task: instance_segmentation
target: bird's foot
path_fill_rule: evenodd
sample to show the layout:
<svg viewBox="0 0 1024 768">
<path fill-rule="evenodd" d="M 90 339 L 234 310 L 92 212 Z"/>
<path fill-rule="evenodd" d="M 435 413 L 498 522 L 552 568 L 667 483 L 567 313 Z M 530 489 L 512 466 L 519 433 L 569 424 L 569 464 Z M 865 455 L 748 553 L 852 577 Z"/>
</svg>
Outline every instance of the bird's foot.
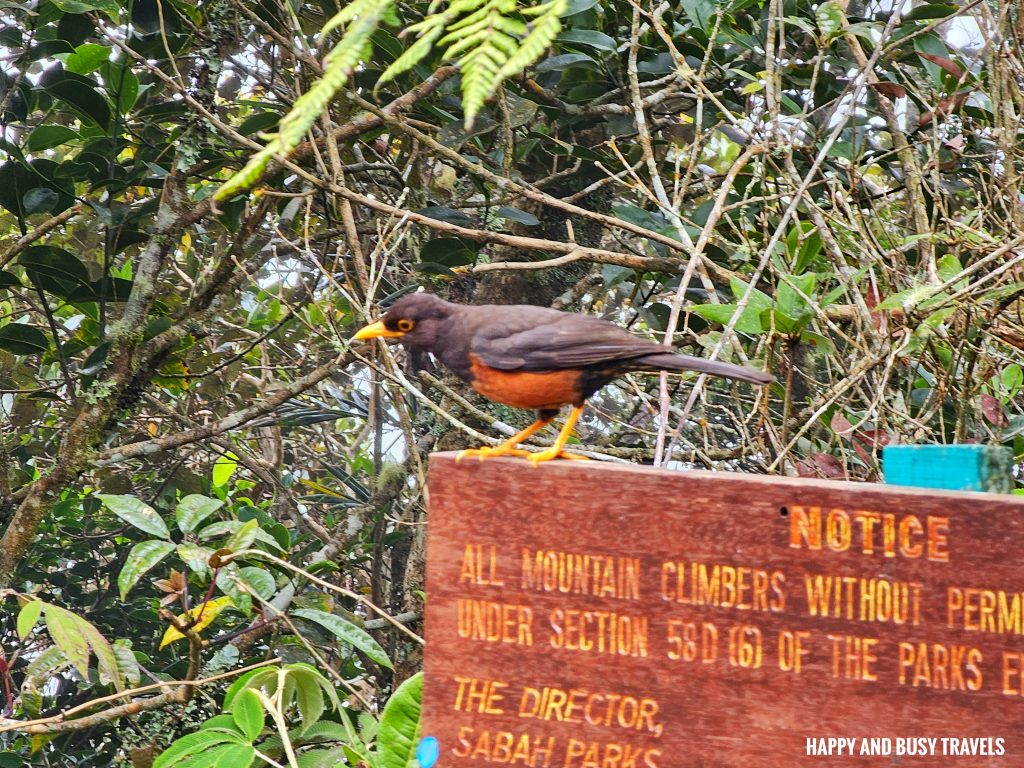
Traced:
<svg viewBox="0 0 1024 768">
<path fill-rule="evenodd" d="M 464 457 L 475 456 L 481 461 L 487 458 L 503 456 L 531 456 L 530 452 L 516 448 L 512 445 L 506 443 L 493 447 L 484 447 L 472 449 L 466 449 L 459 452 L 456 457 L 456 463 L 460 462 Z"/>
<path fill-rule="evenodd" d="M 552 447 L 541 452 L 529 454 L 526 458 L 535 468 L 542 462 L 559 459 L 582 461 L 588 461 L 589 457 L 564 451 L 555 447 Z"/>
</svg>

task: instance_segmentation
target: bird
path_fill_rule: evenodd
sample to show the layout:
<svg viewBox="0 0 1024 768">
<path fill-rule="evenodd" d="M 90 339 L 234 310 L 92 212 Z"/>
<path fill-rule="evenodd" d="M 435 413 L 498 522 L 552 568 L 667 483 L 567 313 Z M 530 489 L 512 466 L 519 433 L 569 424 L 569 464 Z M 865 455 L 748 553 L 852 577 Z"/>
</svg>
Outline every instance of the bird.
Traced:
<svg viewBox="0 0 1024 768">
<path fill-rule="evenodd" d="M 630 372 L 693 371 L 766 386 L 776 377 L 755 368 L 679 354 L 660 344 L 635 335 L 604 319 L 531 305 L 466 305 L 449 302 L 435 295 L 423 292 L 404 295 L 391 305 L 379 320 L 358 330 L 351 340 L 396 339 L 420 360 L 428 353 L 483 396 L 504 405 L 537 411 L 536 421 L 498 446 L 461 450 L 456 460 L 474 455 L 481 460 L 501 456 L 526 457 L 535 466 L 553 459 L 585 459 L 564 450 L 588 399 L 615 378 Z M 519 449 L 521 443 L 553 421 L 565 405 L 573 406 L 553 445 L 539 453 Z"/>
</svg>

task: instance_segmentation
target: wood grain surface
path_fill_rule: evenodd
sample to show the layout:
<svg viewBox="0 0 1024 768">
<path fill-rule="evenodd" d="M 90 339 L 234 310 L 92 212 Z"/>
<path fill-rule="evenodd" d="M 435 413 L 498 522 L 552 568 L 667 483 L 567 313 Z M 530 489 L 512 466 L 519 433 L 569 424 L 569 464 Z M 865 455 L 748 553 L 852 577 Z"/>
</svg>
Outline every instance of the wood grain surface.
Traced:
<svg viewBox="0 0 1024 768">
<path fill-rule="evenodd" d="M 521 459 L 454 462 L 454 454 L 437 454 L 430 464 L 424 714 L 423 733 L 440 739 L 440 767 L 509 765 L 551 768 L 618 768 L 848 766 L 1024 766 L 1024 500 L 990 494 L 937 492 L 890 486 L 702 472 L 673 472 L 586 462 L 550 462 L 535 469 Z"/>
</svg>

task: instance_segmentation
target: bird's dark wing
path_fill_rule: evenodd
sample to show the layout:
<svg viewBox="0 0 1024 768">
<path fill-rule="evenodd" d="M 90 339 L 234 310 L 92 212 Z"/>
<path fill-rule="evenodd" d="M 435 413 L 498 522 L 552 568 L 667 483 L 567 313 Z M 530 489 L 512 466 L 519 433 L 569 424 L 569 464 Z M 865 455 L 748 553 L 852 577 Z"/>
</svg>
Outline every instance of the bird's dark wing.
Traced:
<svg viewBox="0 0 1024 768">
<path fill-rule="evenodd" d="M 531 324 L 512 322 L 506 324 L 494 323 L 480 328 L 473 338 L 469 351 L 487 365 L 502 370 L 545 371 L 583 367 L 633 358 L 665 351 L 664 347 L 633 335 L 606 321 L 595 318 L 550 311 L 533 318 Z"/>
</svg>

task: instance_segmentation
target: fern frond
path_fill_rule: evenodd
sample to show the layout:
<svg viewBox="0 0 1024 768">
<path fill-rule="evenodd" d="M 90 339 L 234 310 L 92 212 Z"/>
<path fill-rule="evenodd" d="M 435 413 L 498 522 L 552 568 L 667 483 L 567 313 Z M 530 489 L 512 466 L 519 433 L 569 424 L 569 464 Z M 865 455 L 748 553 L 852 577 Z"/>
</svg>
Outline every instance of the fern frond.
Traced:
<svg viewBox="0 0 1024 768">
<path fill-rule="evenodd" d="M 289 113 L 281 120 L 277 134 L 265 147 L 254 154 L 243 168 L 223 184 L 212 197 L 216 201 L 224 200 L 251 187 L 260 177 L 272 158 L 277 155 L 286 156 L 302 141 L 308 130 L 347 81 L 355 67 L 370 54 L 372 47 L 371 37 L 385 15 L 391 8 L 393 0 L 355 0 L 328 22 L 325 28 L 328 32 L 339 24 L 349 22 L 341 39 L 325 58 L 323 77 L 305 93 L 297 99 Z"/>
<path fill-rule="evenodd" d="M 540 58 L 555 39 L 561 29 L 561 15 L 567 8 L 568 0 L 553 0 L 533 10 L 539 14 L 535 20 L 529 24 L 530 32 L 520 41 L 518 51 L 510 56 L 498 73 L 498 78 L 502 80 L 518 73 Z"/>
</svg>

